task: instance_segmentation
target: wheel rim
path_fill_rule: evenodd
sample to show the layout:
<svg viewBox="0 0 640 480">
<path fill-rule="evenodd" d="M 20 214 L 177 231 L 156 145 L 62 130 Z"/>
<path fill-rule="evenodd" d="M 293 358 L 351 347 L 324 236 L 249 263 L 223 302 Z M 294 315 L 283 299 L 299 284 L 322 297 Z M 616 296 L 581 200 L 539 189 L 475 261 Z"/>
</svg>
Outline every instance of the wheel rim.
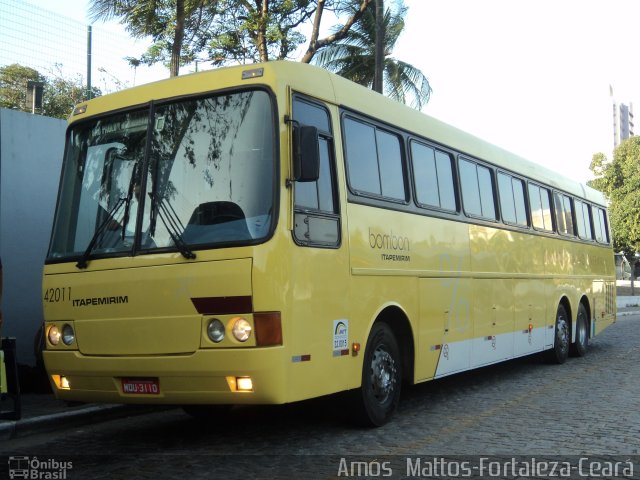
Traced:
<svg viewBox="0 0 640 480">
<path fill-rule="evenodd" d="M 568 350 L 569 344 L 569 331 L 568 324 L 566 320 L 563 315 L 559 315 L 557 319 L 556 338 L 559 348 L 563 353 Z"/>
<path fill-rule="evenodd" d="M 389 400 L 392 396 L 395 388 L 397 371 L 394 360 L 390 353 L 381 345 L 373 353 L 371 364 L 371 382 L 373 395 L 377 402 L 383 404 Z"/>
</svg>

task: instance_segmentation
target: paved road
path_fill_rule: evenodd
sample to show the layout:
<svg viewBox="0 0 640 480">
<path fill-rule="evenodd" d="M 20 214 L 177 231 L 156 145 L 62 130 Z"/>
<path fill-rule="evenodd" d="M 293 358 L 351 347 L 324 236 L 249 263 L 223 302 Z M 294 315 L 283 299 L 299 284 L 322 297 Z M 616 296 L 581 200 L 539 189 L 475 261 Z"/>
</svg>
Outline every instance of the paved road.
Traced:
<svg viewBox="0 0 640 480">
<path fill-rule="evenodd" d="M 0 445 L 0 455 L 36 457 L 40 460 L 75 461 L 75 469 L 68 469 L 67 478 L 334 478 L 339 472 L 341 459 L 382 459 L 388 456 L 523 455 L 527 456 L 564 455 L 626 455 L 636 459 L 634 478 L 640 473 L 640 316 L 628 316 L 621 319 L 592 342 L 586 358 L 570 358 L 565 365 L 549 365 L 536 356 L 474 371 L 406 389 L 397 415 L 391 423 L 379 429 L 363 430 L 350 425 L 340 397 L 330 397 L 288 406 L 236 408 L 217 422 L 203 423 L 192 419 L 177 409 L 11 440 Z"/>
</svg>

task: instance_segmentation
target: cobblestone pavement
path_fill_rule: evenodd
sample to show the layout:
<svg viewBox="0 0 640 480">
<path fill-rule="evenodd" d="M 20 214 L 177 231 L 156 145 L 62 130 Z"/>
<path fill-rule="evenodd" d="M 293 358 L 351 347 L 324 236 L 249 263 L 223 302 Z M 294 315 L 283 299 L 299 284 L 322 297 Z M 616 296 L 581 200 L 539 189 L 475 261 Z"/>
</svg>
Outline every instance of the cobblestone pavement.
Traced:
<svg viewBox="0 0 640 480">
<path fill-rule="evenodd" d="M 389 456 L 522 455 L 529 456 L 570 455 L 624 455 L 636 459 L 636 471 L 640 466 L 640 315 L 621 318 L 593 341 L 586 357 L 569 359 L 565 365 L 548 365 L 538 355 L 516 360 L 405 389 L 398 413 L 390 424 L 378 429 L 360 429 L 349 425 L 342 395 L 284 406 L 235 408 L 215 422 L 204 423 L 193 419 L 177 409 L 11 440 L 0 444 L 0 455 L 75 461 L 75 468 L 68 471 L 66 478 L 331 478 L 338 474 L 341 458 L 385 458 Z"/>
</svg>

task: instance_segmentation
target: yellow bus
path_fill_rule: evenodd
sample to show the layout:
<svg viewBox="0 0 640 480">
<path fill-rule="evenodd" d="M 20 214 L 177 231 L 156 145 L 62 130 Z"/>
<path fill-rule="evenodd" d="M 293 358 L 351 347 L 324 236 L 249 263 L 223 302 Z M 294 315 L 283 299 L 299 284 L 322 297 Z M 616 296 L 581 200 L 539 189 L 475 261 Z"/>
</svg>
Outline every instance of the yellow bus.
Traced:
<svg viewBox="0 0 640 480">
<path fill-rule="evenodd" d="M 203 413 L 209 405 L 282 404 L 349 390 L 355 418 L 369 425 L 384 425 L 398 405 L 401 387 L 541 351 L 561 364 L 571 351 L 584 356 L 590 339 L 615 320 L 615 271 L 605 200 L 599 193 L 321 69 L 296 62 L 273 63 L 226 68 L 169 79 L 97 98 L 77 106 L 70 118 L 58 202 L 43 283 L 46 340 L 45 363 L 56 395 L 61 399 L 100 402 L 183 405 L 190 413 Z"/>
</svg>

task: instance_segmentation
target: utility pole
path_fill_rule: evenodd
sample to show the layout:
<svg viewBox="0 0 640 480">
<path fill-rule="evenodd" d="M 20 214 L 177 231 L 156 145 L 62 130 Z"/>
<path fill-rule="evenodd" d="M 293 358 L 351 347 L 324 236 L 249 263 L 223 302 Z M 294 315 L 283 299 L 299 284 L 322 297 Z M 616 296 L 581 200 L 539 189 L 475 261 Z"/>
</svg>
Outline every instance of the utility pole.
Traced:
<svg viewBox="0 0 640 480">
<path fill-rule="evenodd" d="M 91 77 L 92 63 L 92 27 L 88 25 L 87 30 L 87 85 L 86 98 L 89 100 L 92 96 L 92 81 Z"/>
</svg>

